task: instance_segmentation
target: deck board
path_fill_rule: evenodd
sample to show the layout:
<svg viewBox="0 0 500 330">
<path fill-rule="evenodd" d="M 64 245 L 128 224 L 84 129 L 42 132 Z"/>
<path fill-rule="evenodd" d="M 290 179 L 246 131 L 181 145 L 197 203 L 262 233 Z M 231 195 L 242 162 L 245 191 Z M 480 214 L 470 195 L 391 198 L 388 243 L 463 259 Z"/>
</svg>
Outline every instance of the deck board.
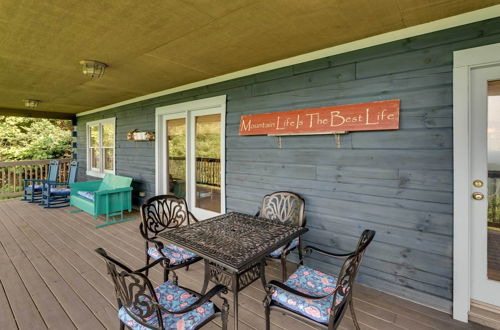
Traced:
<svg viewBox="0 0 500 330">
<path fill-rule="evenodd" d="M 12 329 L 17 327 L 17 325 L 8 300 L 6 294 L 2 281 L 0 279 L 0 306 L 3 308 L 0 308 L 0 329 Z"/>
<path fill-rule="evenodd" d="M 96 220 L 84 213 L 70 214 L 69 208 L 47 210 L 18 200 L 0 201 L 0 310 L 0 329 L 81 329 L 118 328 L 114 291 L 103 262 L 93 249 L 101 247 L 133 268 L 144 266 L 144 243 L 138 231 L 139 220 L 96 229 Z M 479 329 L 482 327 L 453 321 L 449 315 L 357 284 L 355 291 L 355 306 L 362 329 L 425 329 Z M 258 280 L 241 292 L 239 301 L 240 329 L 264 329 L 263 303 L 264 291 Z M 203 275 L 203 263 L 198 263 L 191 266 L 189 271 L 182 270 L 178 272 L 180 284 L 200 291 Z M 308 325 L 277 312 L 272 312 L 272 329 L 280 330 L 314 329 Z M 280 269 L 277 263 L 271 261 L 265 272 L 268 279 L 280 279 Z M 344 330 L 354 329 L 349 311 L 339 327 Z M 159 267 L 150 273 L 151 280 L 158 285 L 162 279 L 162 273 Z M 215 319 L 205 329 L 220 329 L 220 320 Z M 296 265 L 290 264 L 289 273 Z M 232 302 L 229 294 L 230 307 Z"/>
<path fill-rule="evenodd" d="M 17 243 L 11 236 L 3 224 L 0 224 L 0 239 L 8 255 L 20 278 L 26 287 L 39 312 L 43 317 L 48 327 L 63 326 L 69 329 L 75 328 L 74 324 L 69 319 L 59 303 L 31 263 L 26 257 Z"/>
</svg>

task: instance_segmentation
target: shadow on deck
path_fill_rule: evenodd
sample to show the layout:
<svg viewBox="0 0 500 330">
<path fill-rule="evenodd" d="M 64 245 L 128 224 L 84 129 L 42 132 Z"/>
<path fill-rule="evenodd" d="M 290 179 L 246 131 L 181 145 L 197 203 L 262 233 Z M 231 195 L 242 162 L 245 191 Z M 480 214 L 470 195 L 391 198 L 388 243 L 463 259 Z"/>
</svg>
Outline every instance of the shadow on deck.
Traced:
<svg viewBox="0 0 500 330">
<path fill-rule="evenodd" d="M 144 243 L 138 231 L 139 214 L 137 220 L 97 229 L 95 219 L 84 213 L 70 214 L 70 208 L 54 209 L 49 210 L 17 200 L 7 200 L 0 203 L 0 329 L 118 329 L 116 302 L 113 287 L 103 262 L 93 250 L 100 246 L 133 268 L 144 266 Z M 355 291 L 355 305 L 362 329 L 484 329 L 480 326 L 453 321 L 449 315 L 357 284 Z M 259 280 L 240 293 L 240 329 L 264 329 L 262 300 L 265 294 Z M 197 263 L 187 271 L 179 271 L 180 284 L 197 290 L 201 289 L 203 274 L 202 263 Z M 272 329 L 313 329 L 308 326 L 287 316 L 273 312 L 272 317 Z M 280 270 L 274 262 L 266 270 L 267 279 L 280 279 Z M 348 311 L 339 329 L 354 329 Z M 151 273 L 152 280 L 158 284 L 162 277 L 160 269 Z M 205 327 L 205 329 L 220 329 L 219 318 Z"/>
</svg>

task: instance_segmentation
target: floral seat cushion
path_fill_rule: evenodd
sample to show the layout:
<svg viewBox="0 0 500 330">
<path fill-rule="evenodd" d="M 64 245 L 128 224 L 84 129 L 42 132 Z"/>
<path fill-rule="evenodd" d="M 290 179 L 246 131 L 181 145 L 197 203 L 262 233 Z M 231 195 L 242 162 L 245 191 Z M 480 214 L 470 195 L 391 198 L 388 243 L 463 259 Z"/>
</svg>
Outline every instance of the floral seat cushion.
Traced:
<svg viewBox="0 0 500 330">
<path fill-rule="evenodd" d="M 180 329 L 184 330 L 193 329 L 212 316 L 215 312 L 213 303 L 210 301 L 189 312 L 182 314 L 170 314 L 163 311 L 162 318 L 164 328 L 170 330 L 176 330 Z M 155 288 L 156 296 L 160 305 L 169 310 L 174 311 L 178 311 L 183 309 L 197 301 L 197 298 L 183 289 L 177 286 L 170 281 L 168 281 Z M 128 327 L 135 330 L 145 330 L 150 328 L 142 325 L 135 321 L 128 313 L 123 306 L 118 313 L 120 320 Z M 147 323 L 154 327 L 158 327 L 158 320 L 156 314 L 152 314 L 148 319 Z"/>
<path fill-rule="evenodd" d="M 306 299 L 289 293 L 277 287 L 272 296 L 272 300 L 284 306 L 289 309 L 299 313 L 310 319 L 323 323 L 328 323 L 329 311 L 332 305 L 333 295 L 322 299 L 316 300 Z M 337 279 L 333 276 L 321 272 L 305 266 L 300 266 L 287 280 L 284 284 L 300 292 L 313 296 L 324 296 L 334 291 L 336 286 Z M 337 304 L 342 301 L 342 297 L 337 297 Z"/>
<path fill-rule="evenodd" d="M 94 192 L 92 191 L 77 191 L 77 194 L 82 197 L 88 200 L 93 201 L 94 201 Z"/>
<path fill-rule="evenodd" d="M 166 244 L 162 250 L 163 254 L 170 260 L 170 265 L 176 265 L 182 263 L 187 262 L 197 257 L 197 255 L 174 244 Z M 158 259 L 162 257 L 157 248 L 153 246 L 148 249 L 148 255 L 154 259 Z"/>
<path fill-rule="evenodd" d="M 277 258 L 281 257 L 281 253 L 282 254 L 285 247 L 284 245 L 283 247 L 281 247 L 272 252 L 269 256 L 273 258 Z M 299 244 L 299 239 L 297 236 L 291 243 L 287 250 L 291 250 L 298 246 Z"/>
</svg>

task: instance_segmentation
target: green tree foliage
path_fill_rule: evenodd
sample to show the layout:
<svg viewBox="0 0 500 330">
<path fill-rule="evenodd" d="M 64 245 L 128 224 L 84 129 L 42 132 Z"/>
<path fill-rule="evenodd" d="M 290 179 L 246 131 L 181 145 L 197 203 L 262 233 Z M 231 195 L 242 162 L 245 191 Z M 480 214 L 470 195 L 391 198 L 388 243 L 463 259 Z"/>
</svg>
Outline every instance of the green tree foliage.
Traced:
<svg viewBox="0 0 500 330">
<path fill-rule="evenodd" d="M 71 144 L 72 140 L 71 131 L 71 122 L 66 120 L 58 120 L 20 117 L 0 116 L 0 161 L 31 160 L 70 157 L 72 149 Z"/>
<path fill-rule="evenodd" d="M 196 133 L 195 147 L 196 157 L 220 159 L 220 115 L 210 115 L 208 116 L 204 116 L 197 122 L 195 127 Z M 186 149 L 186 134 L 185 119 L 175 119 L 168 122 L 168 141 L 169 157 L 185 157 Z"/>
</svg>

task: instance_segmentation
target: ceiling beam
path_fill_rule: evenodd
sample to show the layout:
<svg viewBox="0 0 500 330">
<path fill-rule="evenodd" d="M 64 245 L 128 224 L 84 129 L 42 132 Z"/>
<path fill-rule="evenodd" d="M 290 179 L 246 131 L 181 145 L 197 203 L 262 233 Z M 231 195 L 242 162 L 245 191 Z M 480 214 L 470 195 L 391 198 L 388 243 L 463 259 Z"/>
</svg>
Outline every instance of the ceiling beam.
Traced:
<svg viewBox="0 0 500 330">
<path fill-rule="evenodd" d="M 62 119 L 75 120 L 75 114 L 58 112 L 44 111 L 33 110 L 23 109 L 0 108 L 0 116 L 9 116 L 28 117 L 37 118 L 58 119 Z"/>
</svg>

